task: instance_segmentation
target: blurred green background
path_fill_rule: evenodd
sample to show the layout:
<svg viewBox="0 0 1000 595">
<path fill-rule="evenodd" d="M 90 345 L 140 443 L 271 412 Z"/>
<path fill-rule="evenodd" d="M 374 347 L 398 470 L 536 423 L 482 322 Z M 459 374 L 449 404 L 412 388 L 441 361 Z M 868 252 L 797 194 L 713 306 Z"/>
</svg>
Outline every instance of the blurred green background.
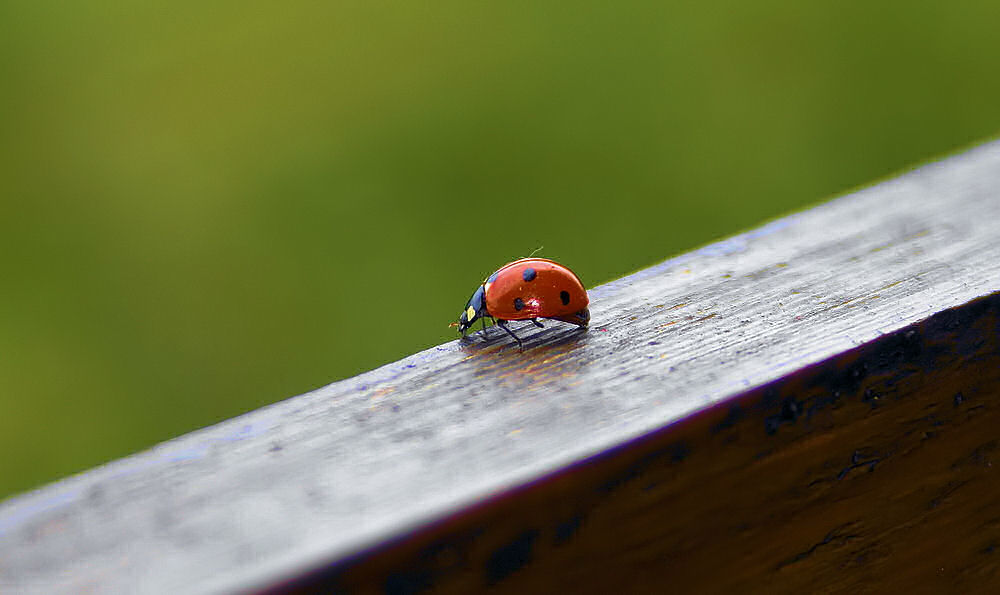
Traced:
<svg viewBox="0 0 1000 595">
<path fill-rule="evenodd" d="M 974 142 L 1000 131 L 1000 2 L 977 2 L 508 2 L 209 2 L 129 3 L 96 1 L 68 3 L 7 1 L 0 9 L 0 497 L 141 449 L 162 440 L 385 363 L 457 336 L 448 328 L 481 278 L 498 266 L 544 245 L 541 255 L 567 262 L 590 287 Z"/>
</svg>

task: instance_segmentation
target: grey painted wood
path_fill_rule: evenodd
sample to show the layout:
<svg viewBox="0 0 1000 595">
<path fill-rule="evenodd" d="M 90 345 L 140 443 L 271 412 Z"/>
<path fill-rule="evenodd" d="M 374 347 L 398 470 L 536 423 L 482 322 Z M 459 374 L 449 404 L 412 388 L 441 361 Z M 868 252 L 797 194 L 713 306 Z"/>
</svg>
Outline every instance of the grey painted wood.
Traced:
<svg viewBox="0 0 1000 595">
<path fill-rule="evenodd" d="M 946 309 L 1000 289 L 1000 144 L 993 143 L 695 251 L 591 290 L 592 326 L 583 332 L 553 322 L 545 329 L 522 328 L 527 350 L 521 352 L 498 330 L 483 339 L 444 344 L 383 367 L 190 434 L 0 504 L 0 592 L 222 592 L 263 586 L 357 551 L 649 431 Z"/>
</svg>

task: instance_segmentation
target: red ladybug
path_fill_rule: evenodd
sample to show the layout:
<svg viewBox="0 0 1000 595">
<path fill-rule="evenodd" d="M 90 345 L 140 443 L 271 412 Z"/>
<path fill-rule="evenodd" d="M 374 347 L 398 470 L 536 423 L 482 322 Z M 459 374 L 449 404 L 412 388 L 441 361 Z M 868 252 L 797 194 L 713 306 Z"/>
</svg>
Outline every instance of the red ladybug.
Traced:
<svg viewBox="0 0 1000 595">
<path fill-rule="evenodd" d="M 588 308 L 589 300 L 585 288 L 577 276 L 568 268 L 551 260 L 539 258 L 524 258 L 505 265 L 487 278 L 476 290 L 468 302 L 459 319 L 458 327 L 463 336 L 477 319 L 481 319 L 485 331 L 485 318 L 489 318 L 515 339 L 523 349 L 522 341 L 507 327 L 507 320 L 529 320 L 538 327 L 544 326 L 536 319 L 547 318 L 567 322 L 584 327 L 588 325 L 590 317 Z"/>
</svg>

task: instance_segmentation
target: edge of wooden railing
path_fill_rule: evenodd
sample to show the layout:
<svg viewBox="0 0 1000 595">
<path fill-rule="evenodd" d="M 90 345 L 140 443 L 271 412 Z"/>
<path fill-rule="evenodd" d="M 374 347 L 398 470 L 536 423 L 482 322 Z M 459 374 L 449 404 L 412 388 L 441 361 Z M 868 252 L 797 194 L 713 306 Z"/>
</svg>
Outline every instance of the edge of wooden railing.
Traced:
<svg viewBox="0 0 1000 595">
<path fill-rule="evenodd" d="M 941 531 L 943 521 L 960 524 L 984 544 L 991 539 L 985 495 L 995 494 L 986 465 L 997 405 L 1000 254 L 1000 145 L 995 142 L 592 289 L 592 327 L 581 333 L 553 323 L 543 330 L 524 330 L 524 353 L 497 333 L 438 346 L 373 371 L 279 403 L 0 503 L 0 590 L 59 592 L 90 590 L 220 592 L 248 589 L 303 590 L 339 587 L 411 592 L 432 585 L 441 589 L 640 586 L 667 572 L 676 585 L 818 587 L 839 579 L 846 586 L 888 569 L 904 584 L 992 575 L 988 560 L 950 565 L 966 574 L 904 572 L 918 556 L 928 556 L 921 531 Z M 959 496 L 980 506 L 978 515 L 938 514 Z M 889 510 L 865 496 L 900 500 Z M 775 514 L 793 522 L 776 528 Z"/>
</svg>

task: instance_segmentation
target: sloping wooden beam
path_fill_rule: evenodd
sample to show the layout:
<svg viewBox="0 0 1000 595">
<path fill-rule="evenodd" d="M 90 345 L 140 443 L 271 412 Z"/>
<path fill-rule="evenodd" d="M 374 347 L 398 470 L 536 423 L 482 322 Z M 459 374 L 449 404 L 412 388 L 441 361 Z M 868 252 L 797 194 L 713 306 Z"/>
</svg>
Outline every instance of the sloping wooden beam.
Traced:
<svg viewBox="0 0 1000 595">
<path fill-rule="evenodd" d="M 592 323 L 584 332 L 559 324 L 521 329 L 523 352 L 499 331 L 423 351 L 397 362 L 190 434 L 0 504 L 0 592 L 226 592 L 249 589 L 418 591 L 431 585 L 446 591 L 572 587 L 592 590 L 663 583 L 682 589 L 785 591 L 874 584 L 887 587 L 983 584 L 996 579 L 1000 540 L 1000 482 L 992 460 L 997 456 L 1000 407 L 1000 143 L 983 146 L 590 290 Z"/>
</svg>

